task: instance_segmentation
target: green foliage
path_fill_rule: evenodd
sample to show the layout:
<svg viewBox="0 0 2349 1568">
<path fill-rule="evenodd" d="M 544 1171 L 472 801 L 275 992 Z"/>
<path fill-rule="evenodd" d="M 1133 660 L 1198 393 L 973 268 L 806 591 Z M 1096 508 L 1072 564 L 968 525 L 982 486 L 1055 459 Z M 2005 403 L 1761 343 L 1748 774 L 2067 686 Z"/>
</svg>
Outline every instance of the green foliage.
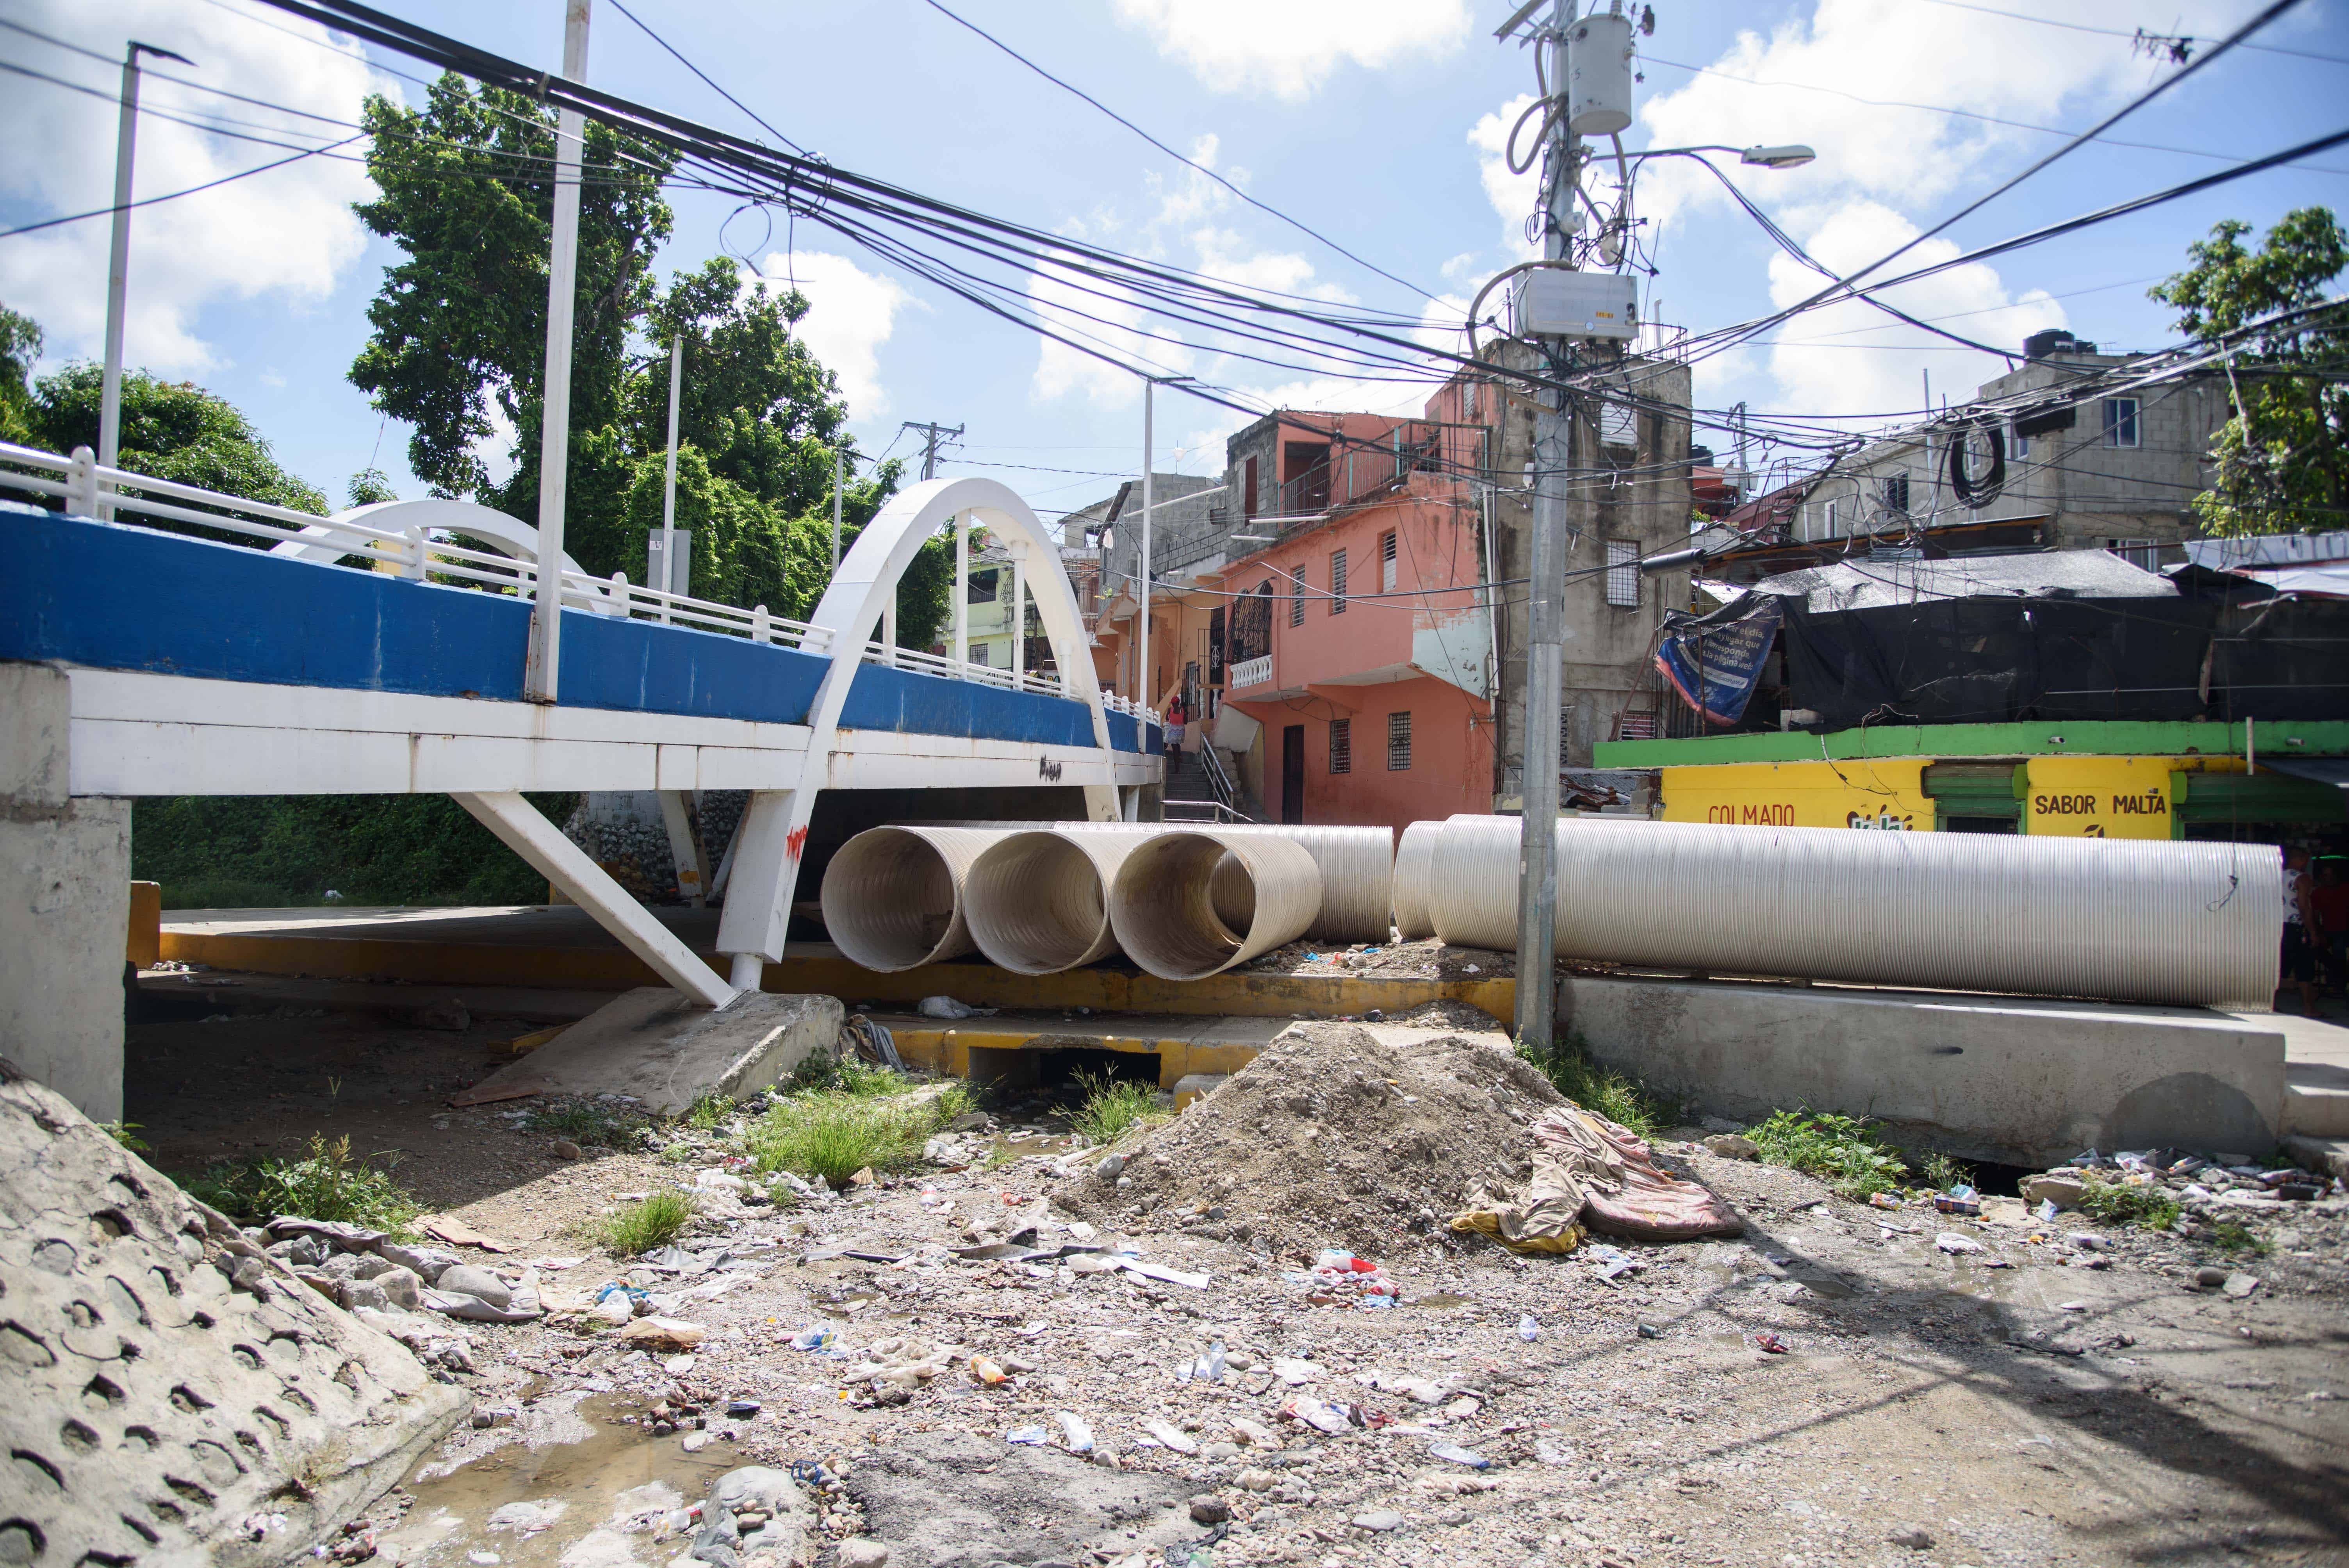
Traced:
<svg viewBox="0 0 2349 1568">
<path fill-rule="evenodd" d="M 885 1171 L 915 1164 L 926 1140 L 971 1106 L 968 1089 L 957 1083 L 929 1093 L 915 1094 L 922 1086 L 901 1076 L 848 1062 L 836 1066 L 831 1087 L 797 1088 L 752 1124 L 744 1144 L 757 1171 L 764 1175 L 781 1171 L 841 1186 L 860 1169 Z"/>
<path fill-rule="evenodd" d="M 566 1139 L 583 1146 L 599 1145 L 623 1150 L 636 1146 L 648 1119 L 641 1114 L 601 1100 L 586 1099 L 562 1099 L 534 1102 L 522 1124 L 525 1130 Z"/>
<path fill-rule="evenodd" d="M 150 1146 L 136 1135 L 141 1124 L 119 1119 L 97 1124 L 122 1148 L 131 1152 L 141 1153 L 149 1151 Z"/>
<path fill-rule="evenodd" d="M 268 444 L 242 412 L 225 399 L 191 383 L 162 381 L 142 371 L 127 370 L 122 377 L 119 468 L 305 512 L 324 515 L 331 510 L 323 493 L 279 467 Z M 34 383 L 28 414 L 30 444 L 60 453 L 98 443 L 103 374 L 98 365 L 76 362 Z M 143 516 L 142 524 L 265 549 L 269 541 Z"/>
<path fill-rule="evenodd" d="M 713 1091 L 699 1096 L 688 1109 L 682 1119 L 683 1125 L 696 1130 L 710 1130 L 725 1126 L 737 1111 L 737 1103 L 731 1096 Z"/>
<path fill-rule="evenodd" d="M 2349 314 L 2337 306 L 2259 331 L 2229 360 L 2226 376 L 2235 414 L 2215 435 L 2209 458 L 2215 469 L 2210 487 L 2192 503 L 2204 530 L 2217 535 L 2338 530 L 2349 513 L 2349 392 L 2338 380 L 2349 338 Z M 2276 313 L 2318 304 L 2349 261 L 2349 239 L 2330 209 L 2311 206 L 2285 214 L 2254 252 L 2240 243 L 2251 225 L 2230 219 L 2189 248 L 2193 265 L 2149 291 L 2152 298 L 2176 307 L 2179 331 L 2210 344 Z"/>
<path fill-rule="evenodd" d="M 616 1255 L 635 1257 L 667 1245 L 685 1231 L 697 1212 L 693 1198 L 680 1190 L 670 1188 L 656 1191 L 640 1201 L 626 1204 L 605 1219 L 597 1230 L 598 1240 Z"/>
<path fill-rule="evenodd" d="M 2176 1201 L 2158 1183 L 2131 1184 L 2104 1180 L 2097 1173 L 2090 1172 L 2079 1209 L 2104 1223 L 2133 1225 L 2151 1231 L 2165 1231 L 2177 1222 L 2180 1212 Z"/>
<path fill-rule="evenodd" d="M 1876 1127 L 1863 1119 L 1834 1113 L 1781 1110 L 1745 1131 L 1765 1160 L 1819 1178 L 1843 1197 L 1863 1202 L 1873 1191 L 1897 1189 L 1906 1184 L 1908 1170 L 1899 1152 L 1886 1141 Z"/>
<path fill-rule="evenodd" d="M 347 1134 L 330 1142 L 320 1134 L 312 1134 L 307 1155 L 292 1161 L 277 1157 L 213 1165 L 196 1176 L 181 1178 L 181 1183 L 191 1194 L 243 1224 L 259 1224 L 281 1214 L 356 1224 L 400 1234 L 421 1210 L 389 1173 L 352 1154 Z"/>
<path fill-rule="evenodd" d="M 2203 1225 L 2194 1240 L 2224 1252 L 2248 1253 L 2257 1256 L 2272 1251 L 2272 1243 L 2240 1222 L 2221 1221 Z"/>
<path fill-rule="evenodd" d="M 29 420 L 32 400 L 29 383 L 32 366 L 39 357 L 45 341 L 41 328 L 30 318 L 0 305 L 0 440 L 20 445 L 33 444 L 34 437 Z"/>
<path fill-rule="evenodd" d="M 1936 1191 L 1947 1191 L 1958 1186 L 1973 1184 L 1973 1174 L 1970 1168 L 1944 1153 L 1936 1151 L 1923 1154 L 1916 1164 L 1925 1185 Z"/>
<path fill-rule="evenodd" d="M 1562 1095 L 1582 1108 L 1617 1123 L 1642 1139 L 1651 1139 L 1672 1120 L 1676 1108 L 1655 1097 L 1633 1078 L 1594 1062 L 1588 1056 L 1587 1042 L 1578 1035 L 1544 1054 L 1520 1039 L 1516 1053 L 1540 1071 Z"/>
<path fill-rule="evenodd" d="M 451 800 L 440 795 L 191 798 L 141 798 L 134 806 L 132 844 L 133 877 L 161 882 L 166 908 L 273 907 L 318 903 L 330 888 L 357 904 L 453 904 L 543 903 L 545 881 Z M 533 796 L 533 802 L 559 822 L 573 810 L 574 796 Z"/>
<path fill-rule="evenodd" d="M 1157 1091 L 1148 1084 L 1117 1080 L 1080 1069 L 1074 1076 L 1078 1084 L 1085 1092 L 1084 1103 L 1069 1119 L 1071 1129 L 1094 1144 L 1111 1145 L 1136 1127 L 1165 1119 L 1172 1113 L 1161 1105 Z"/>
<path fill-rule="evenodd" d="M 388 476 L 380 468 L 370 468 L 361 470 L 351 478 L 347 491 L 348 504 L 354 508 L 393 501 L 399 499 Z"/>
</svg>

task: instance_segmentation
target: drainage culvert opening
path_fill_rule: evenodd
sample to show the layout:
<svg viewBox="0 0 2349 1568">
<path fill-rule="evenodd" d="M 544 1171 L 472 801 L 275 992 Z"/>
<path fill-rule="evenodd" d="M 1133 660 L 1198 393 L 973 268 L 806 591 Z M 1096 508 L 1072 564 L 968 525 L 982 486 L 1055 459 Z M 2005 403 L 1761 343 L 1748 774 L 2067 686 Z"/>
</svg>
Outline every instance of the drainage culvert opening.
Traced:
<svg viewBox="0 0 2349 1568">
<path fill-rule="evenodd" d="M 1141 1084 L 1155 1089 L 1161 1082 L 1162 1062 L 1160 1053 L 1123 1051 L 1107 1048 L 1071 1047 L 1037 1051 L 1037 1085 L 1065 1104 L 1082 1104 L 1088 1084 L 1104 1082 Z"/>
<path fill-rule="evenodd" d="M 878 828 L 858 834 L 836 852 L 825 872 L 821 896 L 822 913 L 830 939 L 852 963 L 881 973 L 905 970 L 968 951 L 968 941 L 959 912 L 955 870 L 940 845 L 924 835 L 896 828 Z"/>
<path fill-rule="evenodd" d="M 965 915 L 972 939 L 990 961 L 1011 973 L 1034 975 L 1056 973 L 1091 962 L 1114 948 L 1101 869 L 1087 850 L 1059 832 L 1017 832 L 999 841 L 973 861 L 963 889 Z"/>
</svg>

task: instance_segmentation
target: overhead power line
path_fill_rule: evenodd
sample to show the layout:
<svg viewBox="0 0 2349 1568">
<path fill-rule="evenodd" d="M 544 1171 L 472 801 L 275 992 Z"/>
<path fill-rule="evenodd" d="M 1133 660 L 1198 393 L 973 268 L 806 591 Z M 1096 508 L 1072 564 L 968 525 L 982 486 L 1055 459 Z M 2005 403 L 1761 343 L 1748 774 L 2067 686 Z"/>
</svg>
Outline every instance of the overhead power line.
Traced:
<svg viewBox="0 0 2349 1568">
<path fill-rule="evenodd" d="M 2140 29 L 2130 31 L 2002 10 L 1966 0 L 1926 0 L 1930 3 L 2015 21 L 2133 40 L 2140 37 L 2171 39 L 2189 46 L 2199 41 L 2189 36 L 2153 35 Z M 2338 65 L 2349 65 L 2348 57 L 2273 45 L 2248 44 L 2241 46 L 2251 50 Z"/>
<path fill-rule="evenodd" d="M 1261 201 L 1213 169 L 1180 152 L 1085 91 L 1050 71 L 937 0 L 926 0 L 935 10 L 973 33 L 1037 75 L 1071 93 L 1166 155 L 1212 181 L 1244 201 L 1287 224 L 1366 269 L 1433 302 L 1440 298 L 1431 292 L 1377 265 L 1283 211 Z"/>
</svg>

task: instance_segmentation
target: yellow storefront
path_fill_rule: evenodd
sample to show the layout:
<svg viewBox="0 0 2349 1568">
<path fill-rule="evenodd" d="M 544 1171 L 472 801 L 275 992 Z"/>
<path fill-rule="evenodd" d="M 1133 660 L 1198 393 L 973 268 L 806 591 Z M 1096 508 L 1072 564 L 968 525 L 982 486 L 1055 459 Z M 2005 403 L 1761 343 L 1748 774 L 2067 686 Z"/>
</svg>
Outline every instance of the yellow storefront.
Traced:
<svg viewBox="0 0 2349 1568">
<path fill-rule="evenodd" d="M 1945 818 L 2011 819 L 2015 830 L 2031 834 L 2164 840 L 2182 836 L 2180 805 L 2196 773 L 2243 773 L 2242 758 L 2208 756 L 2042 756 L 2013 762 L 1940 764 L 1930 758 L 1671 766 L 1660 769 L 1664 820 L 1716 824 L 1931 831 L 1946 828 Z"/>
</svg>

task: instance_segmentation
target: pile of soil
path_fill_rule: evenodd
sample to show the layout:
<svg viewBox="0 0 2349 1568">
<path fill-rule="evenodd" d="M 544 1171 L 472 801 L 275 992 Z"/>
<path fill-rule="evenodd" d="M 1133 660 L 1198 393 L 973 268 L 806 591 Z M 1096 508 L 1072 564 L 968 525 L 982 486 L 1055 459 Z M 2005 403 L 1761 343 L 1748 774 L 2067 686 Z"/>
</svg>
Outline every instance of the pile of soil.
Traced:
<svg viewBox="0 0 2349 1568">
<path fill-rule="evenodd" d="M 1112 1223 L 1131 1223 L 1142 1214 L 1287 1256 L 1338 1245 L 1377 1259 L 1454 1243 L 1446 1222 L 1477 1188 L 1518 1181 L 1529 1174 L 1533 1145 L 1524 1125 L 1564 1100 L 1546 1078 L 1494 1037 L 1444 1036 L 1405 1047 L 1389 1046 L 1358 1025 L 1300 1023 L 1284 1031 L 1246 1068 L 1128 1151 L 1123 1189 L 1114 1178 L 1091 1173 L 1069 1197 Z"/>
</svg>

